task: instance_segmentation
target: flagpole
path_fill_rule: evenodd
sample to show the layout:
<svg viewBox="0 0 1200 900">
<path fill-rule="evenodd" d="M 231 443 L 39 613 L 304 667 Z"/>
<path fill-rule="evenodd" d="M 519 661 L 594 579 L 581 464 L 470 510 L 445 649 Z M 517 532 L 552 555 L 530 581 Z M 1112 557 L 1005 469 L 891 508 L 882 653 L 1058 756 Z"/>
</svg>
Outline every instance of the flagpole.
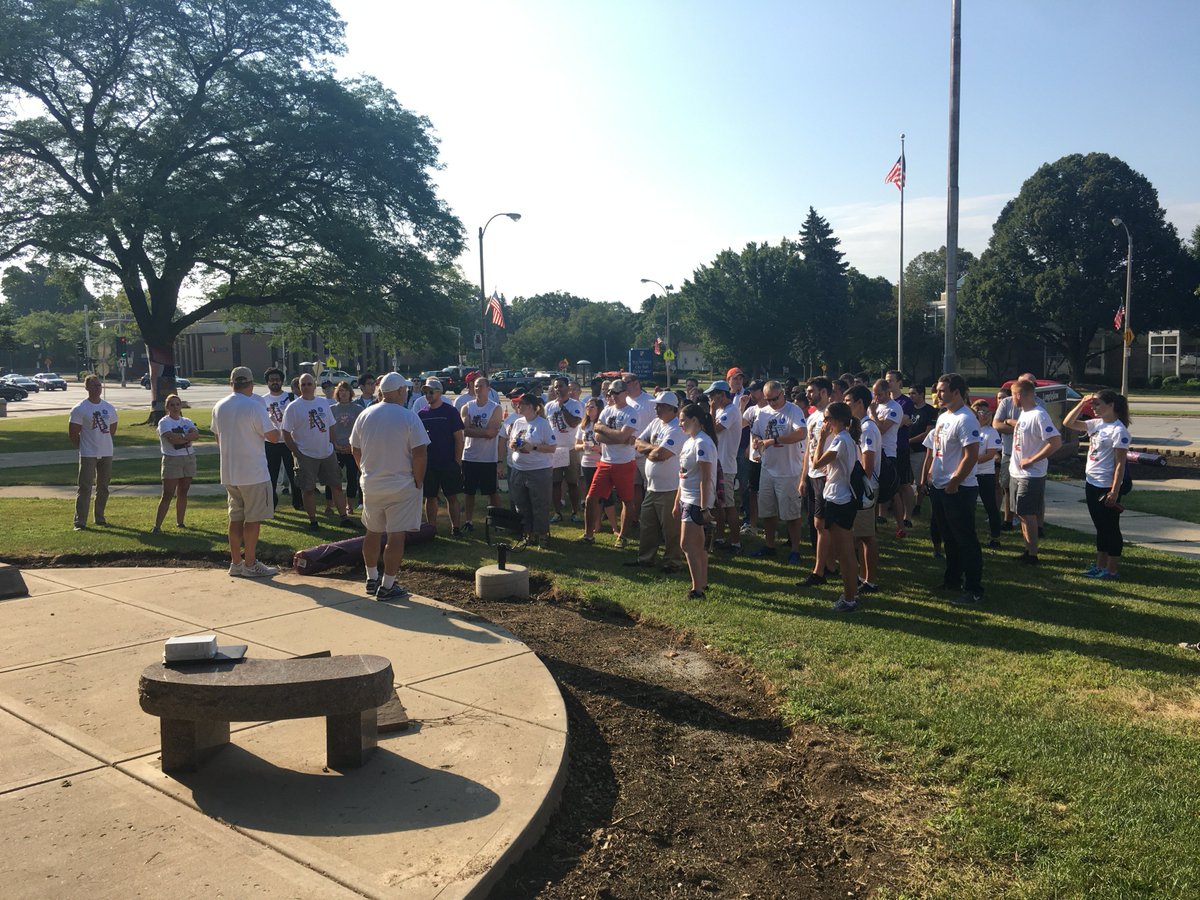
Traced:
<svg viewBox="0 0 1200 900">
<path fill-rule="evenodd" d="M 896 369 L 903 372 L 903 319 L 904 309 L 903 305 L 904 287 L 904 196 L 906 177 L 906 165 L 904 145 L 905 135 L 901 133 L 901 167 L 900 200 L 899 273 L 898 292 Z"/>
</svg>

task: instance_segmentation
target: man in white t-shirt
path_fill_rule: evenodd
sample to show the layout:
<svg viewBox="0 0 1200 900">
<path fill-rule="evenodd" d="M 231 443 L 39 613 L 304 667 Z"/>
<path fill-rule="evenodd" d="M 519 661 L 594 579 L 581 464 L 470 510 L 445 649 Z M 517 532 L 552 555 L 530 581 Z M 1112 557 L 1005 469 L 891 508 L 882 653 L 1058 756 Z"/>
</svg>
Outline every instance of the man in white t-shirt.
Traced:
<svg viewBox="0 0 1200 900">
<path fill-rule="evenodd" d="M 640 461 L 646 486 L 639 523 L 639 552 L 637 560 L 625 564 L 632 566 L 654 567 L 658 545 L 664 546 L 663 571 L 674 572 L 683 569 L 684 559 L 680 542 L 680 520 L 672 514 L 679 482 L 679 454 L 686 437 L 678 422 L 679 397 L 672 391 L 663 391 L 655 397 L 655 417 L 641 432 L 635 442 L 635 450 L 645 461 Z"/>
<path fill-rule="evenodd" d="M 298 488 L 302 492 L 304 508 L 308 516 L 310 530 L 317 531 L 320 527 L 316 513 L 315 491 L 318 482 L 330 488 L 335 506 L 341 515 L 341 526 L 351 527 L 348 503 L 341 481 L 340 473 L 332 440 L 331 428 L 334 418 L 331 410 L 332 402 L 324 397 L 316 397 L 316 382 L 312 375 L 306 374 L 300 377 L 301 396 L 288 405 L 285 411 L 282 426 L 284 438 L 296 461 L 296 480 Z"/>
<path fill-rule="evenodd" d="M 463 532 L 473 531 L 473 517 L 477 494 L 487 496 L 492 506 L 500 506 L 498 482 L 498 438 L 504 418 L 500 404 L 491 397 L 495 394 L 486 377 L 480 376 L 472 380 L 473 400 L 462 407 L 464 444 L 462 460 L 463 490 L 465 494 Z"/>
<path fill-rule="evenodd" d="M 751 444 L 761 455 L 761 470 L 758 495 L 758 513 L 764 528 L 764 545 L 752 553 L 753 558 L 775 556 L 776 523 L 784 523 L 792 544 L 787 563 L 794 565 L 800 562 L 799 551 L 803 510 L 799 488 L 804 466 L 806 430 L 806 416 L 803 410 L 786 400 L 782 383 L 772 380 L 764 384 L 763 393 L 767 406 L 760 410 L 751 427 Z"/>
<path fill-rule="evenodd" d="M 745 454 L 747 474 L 742 488 L 748 495 L 748 499 L 745 503 L 745 516 L 741 530 L 742 536 L 751 536 L 756 533 L 758 525 L 758 508 L 757 499 L 761 474 L 761 457 L 751 441 L 751 430 L 755 419 L 761 410 L 767 408 L 767 403 L 763 396 L 764 380 L 753 380 L 747 387 L 746 392 L 739 401 L 739 407 L 742 411 L 743 431 L 743 443 L 739 452 Z"/>
<path fill-rule="evenodd" d="M 88 374 L 84 383 L 88 396 L 72 409 L 69 417 L 68 436 L 73 446 L 79 450 L 79 464 L 74 523 L 74 531 L 86 529 L 93 484 L 95 482 L 95 524 L 106 527 L 105 510 L 109 492 L 114 451 L 113 440 L 117 428 L 118 418 L 116 409 L 102 398 L 103 384 L 98 375 Z"/>
<path fill-rule="evenodd" d="M 871 387 L 874 402 L 869 410 L 871 419 L 879 429 L 882 439 L 881 469 L 878 499 L 879 518 L 884 518 L 884 511 L 890 506 L 895 518 L 896 538 L 906 537 L 904 522 L 905 516 L 904 503 L 899 494 L 900 478 L 897 459 L 899 437 L 908 424 L 909 418 L 899 403 L 892 398 L 891 389 L 886 379 L 877 379 Z"/>
<path fill-rule="evenodd" d="M 734 393 L 731 385 L 726 380 L 717 380 L 703 393 L 709 397 L 711 413 L 717 435 L 718 459 L 722 479 L 720 495 L 715 512 L 716 522 L 714 546 L 737 554 L 741 550 L 736 483 L 738 472 L 738 455 L 742 437 L 743 425 L 742 415 L 737 404 L 733 402 Z M 724 538 L 727 530 L 730 538 Z"/>
<path fill-rule="evenodd" d="M 256 549 L 261 523 L 273 516 L 273 490 L 262 442 L 281 440 L 279 428 L 271 419 L 261 398 L 254 396 L 254 376 L 249 368 L 240 366 L 232 370 L 230 377 L 231 393 L 216 403 L 212 413 L 212 427 L 220 452 L 220 479 L 228 498 L 228 538 L 231 560 L 229 575 L 237 577 L 264 577 L 277 574 L 279 570 L 256 559 Z"/>
<path fill-rule="evenodd" d="M 372 405 L 356 418 L 350 437 L 351 450 L 359 469 L 363 501 L 362 521 L 366 531 L 363 547 L 367 595 L 383 601 L 405 599 L 409 592 L 395 581 L 404 557 L 406 534 L 420 529 L 423 504 L 423 489 L 429 437 L 418 415 L 405 407 L 410 381 L 392 371 L 379 380 L 382 401 Z M 386 534 L 386 547 L 383 551 L 383 574 L 379 571 L 380 545 Z"/>
<path fill-rule="evenodd" d="M 561 522 L 562 518 L 560 511 L 563 506 L 562 491 L 565 483 L 572 511 L 571 522 L 579 525 L 580 502 L 579 491 L 580 471 L 571 465 L 571 451 L 575 429 L 582 422 L 583 408 L 581 401 L 570 399 L 570 381 L 562 375 L 554 377 L 551 389 L 551 398 L 545 408 L 545 416 L 556 433 L 556 448 L 553 458 L 552 511 L 551 523 Z"/>
<path fill-rule="evenodd" d="M 615 490 L 618 498 L 622 503 L 621 528 L 614 545 L 619 549 L 625 548 L 627 532 L 638 516 L 630 510 L 636 500 L 634 487 L 636 464 L 634 442 L 646 423 L 645 416 L 627 404 L 625 382 L 621 379 L 614 379 L 610 382 L 607 393 L 613 404 L 604 408 L 594 429 L 597 442 L 601 444 L 601 459 L 590 487 L 587 499 L 585 534 L 580 541 L 592 544 L 600 519 L 600 502 Z"/>
<path fill-rule="evenodd" d="M 301 493 L 296 486 L 294 471 L 294 459 L 285 442 L 280 441 L 276 443 L 264 442 L 264 449 L 272 481 L 273 499 L 273 509 L 278 507 L 277 485 L 281 468 L 287 480 L 287 488 L 291 495 L 293 508 L 297 510 L 303 509 Z M 286 408 L 297 396 L 290 391 L 284 391 L 284 372 L 275 366 L 263 373 L 269 391 L 262 396 L 269 415 L 277 428 L 281 429 L 283 418 Z"/>
<path fill-rule="evenodd" d="M 814 568 L 800 586 L 809 587 L 823 585 L 826 580 L 825 572 L 829 569 L 832 561 L 832 542 L 825 523 L 824 506 L 825 470 L 814 467 L 812 463 L 823 454 L 825 448 L 820 444 L 824 421 L 824 411 L 832 400 L 833 384 L 827 376 L 816 376 L 808 380 L 805 393 L 806 399 L 813 410 L 806 419 L 807 441 L 804 458 L 804 476 L 800 488 L 806 495 L 810 543 L 814 551 Z"/>
<path fill-rule="evenodd" d="M 1062 439 L 1048 412 L 1036 403 L 1036 383 L 1022 378 L 1012 385 L 1012 397 L 1020 413 L 1015 420 L 1010 418 L 1006 423 L 1012 427 L 1013 441 L 1008 473 L 1013 486 L 1015 512 L 1020 522 L 1025 545 L 1024 551 L 1016 558 L 1020 562 L 1034 566 L 1038 561 L 1039 519 L 1044 508 L 1045 486 L 1049 458 L 1061 447 Z"/>
<path fill-rule="evenodd" d="M 639 419 L 638 433 L 651 420 L 654 414 L 652 406 L 653 400 L 651 395 L 642 390 L 640 377 L 631 372 L 623 373 L 621 380 L 625 386 L 626 405 Z M 634 498 L 632 507 L 630 524 L 636 528 L 639 524 L 640 510 L 645 491 L 644 474 L 640 466 L 634 466 Z"/>
<path fill-rule="evenodd" d="M 982 555 L 975 527 L 975 510 L 979 493 L 975 473 L 980 447 L 980 428 L 977 418 L 965 404 L 967 384 L 960 374 L 946 374 L 938 380 L 936 394 L 938 405 L 943 411 L 925 438 L 926 456 L 922 466 L 920 490 L 928 492 L 934 517 L 944 541 L 946 558 L 943 586 L 963 592 L 950 602 L 956 605 L 974 606 L 983 600 Z"/>
</svg>

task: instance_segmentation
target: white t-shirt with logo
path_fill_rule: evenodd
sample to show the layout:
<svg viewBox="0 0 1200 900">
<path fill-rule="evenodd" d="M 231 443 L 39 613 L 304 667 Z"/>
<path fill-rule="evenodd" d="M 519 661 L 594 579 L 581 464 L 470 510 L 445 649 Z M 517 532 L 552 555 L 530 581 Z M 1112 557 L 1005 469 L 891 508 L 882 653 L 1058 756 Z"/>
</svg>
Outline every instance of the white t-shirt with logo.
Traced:
<svg viewBox="0 0 1200 900">
<path fill-rule="evenodd" d="M 744 427 L 750 430 L 752 435 L 754 424 L 759 414 L 765 410 L 769 410 L 769 406 L 758 406 L 752 402 L 742 414 L 742 422 Z M 761 454 L 754 446 L 753 441 L 751 441 L 748 453 L 748 457 L 751 462 L 761 462 Z"/>
<path fill-rule="evenodd" d="M 1048 458 L 1043 458 L 1033 465 L 1023 468 L 1017 464 L 1017 458 L 1027 458 L 1036 454 L 1048 443 L 1050 438 L 1059 434 L 1048 412 L 1040 407 L 1021 411 L 1013 433 L 1013 454 L 1010 464 L 1009 472 L 1011 477 L 1020 479 L 1045 477 L 1048 471 Z"/>
<path fill-rule="evenodd" d="M 279 430 L 268 414 L 261 397 L 233 392 L 214 404 L 212 415 L 212 429 L 218 438 L 220 454 L 220 480 L 223 485 L 246 486 L 270 482 L 270 476 L 263 447 L 267 434 Z"/>
<path fill-rule="evenodd" d="M 421 489 L 413 483 L 412 456 L 414 450 L 429 443 L 429 437 L 424 426 L 417 414 L 397 403 L 379 402 L 371 405 L 357 417 L 351 430 L 350 445 L 361 452 L 360 481 L 364 494 L 385 495 L 403 491 Z"/>
<path fill-rule="evenodd" d="M 837 504 L 852 503 L 853 493 L 850 486 L 850 476 L 857 458 L 857 448 L 848 431 L 841 431 L 831 438 L 826 451 L 835 450 L 838 455 L 827 465 L 823 496 L 826 501 Z"/>
<path fill-rule="evenodd" d="M 987 451 L 991 450 L 1002 451 L 1003 447 L 1001 436 L 991 425 L 980 426 L 980 447 L 979 452 L 981 456 Z M 996 456 L 986 461 L 977 463 L 975 469 L 975 475 L 995 475 L 999 452 Z"/>
<path fill-rule="evenodd" d="M 330 431 L 334 418 L 331 410 L 332 402 L 324 397 L 317 397 L 312 400 L 299 398 L 290 403 L 284 413 L 283 430 L 290 433 L 297 447 L 302 454 L 312 459 L 323 459 L 333 453 L 334 449 L 330 437 Z"/>
<path fill-rule="evenodd" d="M 104 399 L 95 404 L 85 397 L 71 410 L 69 422 L 81 426 L 79 454 L 81 458 L 97 458 L 110 457 L 114 454 L 111 428 L 118 423 L 117 410 Z"/>
<path fill-rule="evenodd" d="M 1085 474 L 1087 482 L 1095 487 L 1111 490 L 1117 462 L 1115 451 L 1129 449 L 1131 441 L 1130 432 L 1119 419 L 1107 424 L 1100 418 L 1085 420 L 1088 431 L 1089 445 Z"/>
<path fill-rule="evenodd" d="M 582 443 L 584 447 L 581 458 L 581 468 L 597 468 L 601 458 L 601 446 L 596 442 L 592 422 L 583 422 L 576 428 L 575 437 L 576 443 Z"/>
<path fill-rule="evenodd" d="M 295 395 L 284 390 L 278 395 L 273 395 L 269 393 L 260 396 L 272 421 L 277 429 L 282 429 L 283 417 L 287 407 L 292 401 L 296 399 Z"/>
<path fill-rule="evenodd" d="M 701 497 L 702 471 L 700 463 L 711 463 L 708 479 L 707 490 L 708 509 L 716 505 L 717 448 L 711 438 L 704 431 L 686 440 L 679 458 L 679 502 L 682 508 L 689 505 L 700 506 Z"/>
<path fill-rule="evenodd" d="M 881 428 L 883 453 L 890 458 L 895 458 L 897 451 L 898 436 L 903 416 L 903 410 L 899 403 L 894 400 L 888 399 L 883 403 L 877 404 L 875 408 L 875 414 L 880 422 L 891 422 L 893 426 L 884 433 Z"/>
<path fill-rule="evenodd" d="M 807 418 L 806 423 L 807 431 L 806 448 L 808 477 L 814 479 L 822 479 L 826 477 L 826 471 L 822 468 L 813 468 L 812 463 L 823 454 L 820 444 L 820 437 L 824 422 L 824 412 L 820 410 L 814 410 Z M 816 485 L 816 489 L 820 489 L 820 485 Z"/>
<path fill-rule="evenodd" d="M 464 438 L 463 462 L 474 462 L 495 463 L 498 459 L 498 445 L 496 440 L 484 437 L 473 437 L 468 436 Z M 465 405 L 467 412 L 466 424 L 474 428 L 486 428 L 493 414 L 499 407 L 498 402 L 490 401 L 482 407 L 472 400 Z"/>
<path fill-rule="evenodd" d="M 751 434 L 764 440 L 781 438 L 806 428 L 806 417 L 804 411 L 789 401 L 778 410 L 766 406 L 759 412 L 751 428 Z M 803 469 L 805 441 L 801 440 L 789 444 L 769 447 L 761 450 L 763 472 L 777 478 L 798 477 Z"/>
<path fill-rule="evenodd" d="M 657 417 L 640 434 L 639 439 L 656 447 L 663 447 L 671 454 L 666 460 L 655 461 L 646 457 L 643 468 L 647 490 L 656 492 L 675 491 L 679 485 L 679 455 L 686 440 L 686 436 L 679 425 L 677 417 L 667 424 Z"/>
<path fill-rule="evenodd" d="M 581 420 L 583 415 L 583 406 L 581 402 L 570 398 L 561 402 L 556 399 L 549 402 L 545 409 L 545 417 L 557 434 L 557 445 L 553 460 L 553 468 L 562 468 L 570 465 L 570 453 L 573 445 L 571 440 L 575 426 L 570 426 L 567 422 L 564 412 Z"/>
<path fill-rule="evenodd" d="M 947 410 L 941 413 L 923 442 L 925 447 L 933 450 L 934 456 L 931 471 L 931 479 L 935 488 L 944 488 L 958 469 L 967 446 L 980 443 L 980 426 L 974 413 L 964 405 L 955 412 Z M 960 487 L 974 487 L 978 484 L 973 468 L 961 482 Z"/>
<path fill-rule="evenodd" d="M 627 404 L 623 409 L 615 406 L 608 407 L 601 412 L 599 423 L 616 430 L 632 429 L 634 436 L 642 431 L 639 423 L 640 415 L 635 409 Z M 617 444 L 601 443 L 601 461 L 611 464 L 621 464 L 633 461 L 637 455 L 633 444 Z"/>
<path fill-rule="evenodd" d="M 718 458 L 724 473 L 732 475 L 736 472 L 738 451 L 740 444 L 743 421 L 736 404 L 732 402 L 719 410 L 714 410 L 714 422 L 720 429 L 717 436 Z"/>
<path fill-rule="evenodd" d="M 193 456 L 195 452 L 190 441 L 182 445 L 176 445 L 167 440 L 165 434 L 172 433 L 180 435 L 187 435 L 195 426 L 191 420 L 185 417 L 174 419 L 169 416 L 163 416 L 158 425 L 158 431 L 160 438 L 160 448 L 163 456 Z"/>
<path fill-rule="evenodd" d="M 859 443 L 860 454 L 864 454 L 869 451 L 874 453 L 873 470 L 865 473 L 877 485 L 880 475 L 882 458 L 881 449 L 883 437 L 878 426 L 869 416 L 864 416 L 860 421 L 861 433 Z"/>
<path fill-rule="evenodd" d="M 509 440 L 521 440 L 522 446 L 510 452 L 510 464 L 512 468 L 521 471 L 528 471 L 553 468 L 553 454 L 527 449 L 534 444 L 541 446 L 554 445 L 557 453 L 557 435 L 547 419 L 542 416 L 537 416 L 531 421 L 520 416 L 510 425 Z"/>
<path fill-rule="evenodd" d="M 508 446 L 508 442 L 513 424 L 522 417 L 520 413 L 514 411 L 507 416 L 503 421 L 497 437 L 497 444 L 498 452 L 504 454 L 506 465 L 512 467 L 513 452 Z"/>
</svg>

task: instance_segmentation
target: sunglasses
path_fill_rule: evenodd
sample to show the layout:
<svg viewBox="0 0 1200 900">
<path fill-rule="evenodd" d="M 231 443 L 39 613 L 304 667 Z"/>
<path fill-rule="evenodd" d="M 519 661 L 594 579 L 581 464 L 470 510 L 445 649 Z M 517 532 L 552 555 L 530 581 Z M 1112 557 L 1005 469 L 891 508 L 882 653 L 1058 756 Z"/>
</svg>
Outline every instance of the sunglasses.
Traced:
<svg viewBox="0 0 1200 900">
<path fill-rule="evenodd" d="M 784 399 L 782 393 L 778 393 L 772 396 L 766 396 L 767 401 L 772 403 L 782 399 Z"/>
</svg>

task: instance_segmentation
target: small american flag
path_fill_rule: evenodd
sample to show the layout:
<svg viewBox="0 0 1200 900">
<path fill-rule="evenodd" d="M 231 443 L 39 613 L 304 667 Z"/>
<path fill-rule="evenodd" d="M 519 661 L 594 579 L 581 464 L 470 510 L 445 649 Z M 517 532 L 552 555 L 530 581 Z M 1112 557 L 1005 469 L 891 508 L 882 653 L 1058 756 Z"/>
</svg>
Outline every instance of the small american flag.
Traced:
<svg viewBox="0 0 1200 900">
<path fill-rule="evenodd" d="M 1113 320 L 1114 328 L 1117 332 L 1121 332 L 1123 328 L 1125 314 L 1125 310 L 1124 306 L 1120 306 L 1116 312 Z"/>
<path fill-rule="evenodd" d="M 506 328 L 500 297 L 494 292 L 488 302 L 488 308 L 493 324 L 501 328 Z"/>
<path fill-rule="evenodd" d="M 885 178 L 885 183 L 894 183 L 902 192 L 905 186 L 906 167 L 904 155 L 902 153 Z"/>
</svg>

